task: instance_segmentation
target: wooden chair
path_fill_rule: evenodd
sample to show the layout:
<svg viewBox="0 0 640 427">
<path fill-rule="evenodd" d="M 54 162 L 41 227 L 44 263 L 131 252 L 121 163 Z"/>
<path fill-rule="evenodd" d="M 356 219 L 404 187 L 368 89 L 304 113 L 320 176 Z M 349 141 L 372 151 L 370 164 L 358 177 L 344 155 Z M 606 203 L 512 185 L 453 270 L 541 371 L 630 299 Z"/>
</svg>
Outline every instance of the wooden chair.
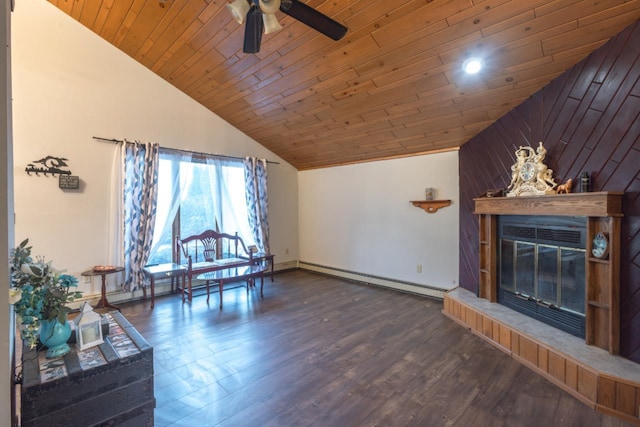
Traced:
<svg viewBox="0 0 640 427">
<path fill-rule="evenodd" d="M 187 267 L 187 290 L 188 300 L 192 301 L 192 280 L 194 275 L 236 267 L 255 264 L 251 252 L 246 247 L 242 239 L 237 233 L 233 235 L 212 230 L 207 230 L 202 233 L 184 238 L 176 237 L 176 262 Z M 183 285 L 182 296 L 184 302 L 185 289 Z"/>
</svg>

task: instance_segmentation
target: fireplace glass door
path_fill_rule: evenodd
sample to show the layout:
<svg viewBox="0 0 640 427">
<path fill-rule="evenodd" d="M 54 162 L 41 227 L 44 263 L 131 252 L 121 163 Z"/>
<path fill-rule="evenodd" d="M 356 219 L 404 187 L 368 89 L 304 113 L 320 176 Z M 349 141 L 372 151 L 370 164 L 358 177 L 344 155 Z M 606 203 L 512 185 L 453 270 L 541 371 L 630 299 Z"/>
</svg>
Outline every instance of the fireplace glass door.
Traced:
<svg viewBox="0 0 640 427">
<path fill-rule="evenodd" d="M 578 336 L 584 337 L 585 289 L 586 280 L 585 273 L 586 263 L 583 233 L 579 232 L 574 238 L 575 242 L 552 242 L 550 237 L 560 236 L 559 240 L 566 239 L 573 229 L 563 224 L 557 225 L 550 229 L 548 224 L 532 226 L 530 222 L 522 226 L 507 222 L 501 228 L 499 252 L 498 256 L 499 278 L 498 302 L 525 314 Z"/>
<path fill-rule="evenodd" d="M 561 287 L 562 292 L 560 296 L 560 308 L 585 315 L 585 290 L 586 276 L 585 269 L 586 263 L 584 250 L 561 249 Z"/>
<path fill-rule="evenodd" d="M 546 302 L 555 306 L 559 306 L 559 291 L 560 289 L 558 277 L 558 248 L 552 246 L 538 245 L 538 264 L 537 268 L 538 282 L 538 298 Z"/>
<path fill-rule="evenodd" d="M 516 294 L 526 296 L 536 296 L 536 287 L 535 274 L 531 273 L 535 271 L 535 249 L 536 249 L 534 244 L 523 242 L 516 242 L 515 247 L 516 251 L 515 262 L 515 286 Z"/>
</svg>

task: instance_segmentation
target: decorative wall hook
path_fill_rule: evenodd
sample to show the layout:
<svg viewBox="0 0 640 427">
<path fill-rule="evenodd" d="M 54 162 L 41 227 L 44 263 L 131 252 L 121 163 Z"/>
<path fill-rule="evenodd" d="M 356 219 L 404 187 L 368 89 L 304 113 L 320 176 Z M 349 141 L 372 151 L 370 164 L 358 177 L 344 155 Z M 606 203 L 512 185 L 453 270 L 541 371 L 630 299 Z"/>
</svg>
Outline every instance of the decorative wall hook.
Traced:
<svg viewBox="0 0 640 427">
<path fill-rule="evenodd" d="M 39 176 L 40 172 L 46 176 L 49 175 L 71 175 L 71 171 L 67 168 L 68 166 L 66 162 L 69 159 L 50 156 L 29 163 L 25 169 L 25 170 L 29 176 L 32 172 Z"/>
</svg>

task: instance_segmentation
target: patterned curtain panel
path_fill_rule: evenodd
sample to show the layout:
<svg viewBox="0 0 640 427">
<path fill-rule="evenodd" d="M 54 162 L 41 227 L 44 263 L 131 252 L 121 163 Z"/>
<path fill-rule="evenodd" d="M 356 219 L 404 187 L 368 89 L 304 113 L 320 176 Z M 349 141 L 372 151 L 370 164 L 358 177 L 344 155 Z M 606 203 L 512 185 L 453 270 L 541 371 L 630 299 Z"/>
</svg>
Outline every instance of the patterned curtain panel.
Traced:
<svg viewBox="0 0 640 427">
<path fill-rule="evenodd" d="M 145 279 L 143 269 L 148 260 L 152 243 L 156 211 L 157 188 L 158 182 L 159 149 L 158 144 L 133 142 L 125 143 L 123 199 L 124 211 L 124 229 L 123 242 L 125 277 L 123 288 L 128 291 L 133 291 L 143 284 Z"/>
<path fill-rule="evenodd" d="M 265 159 L 261 159 L 246 157 L 244 161 L 246 191 L 247 207 L 249 222 L 256 244 L 261 252 L 270 253 L 269 240 L 268 208 L 267 187 L 267 163 Z"/>
</svg>

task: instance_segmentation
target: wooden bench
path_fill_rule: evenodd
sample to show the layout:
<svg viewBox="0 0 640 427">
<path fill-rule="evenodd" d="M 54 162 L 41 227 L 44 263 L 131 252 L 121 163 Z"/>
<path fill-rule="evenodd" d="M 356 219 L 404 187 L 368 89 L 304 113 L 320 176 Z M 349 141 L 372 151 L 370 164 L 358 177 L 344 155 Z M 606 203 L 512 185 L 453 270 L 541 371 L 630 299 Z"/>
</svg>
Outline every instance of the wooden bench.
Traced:
<svg viewBox="0 0 640 427">
<path fill-rule="evenodd" d="M 176 262 L 183 265 L 186 260 L 186 286 L 181 286 L 182 298 L 184 303 L 186 292 L 188 301 L 192 302 L 193 290 L 192 283 L 194 276 L 225 270 L 248 266 L 254 266 L 259 262 L 246 247 L 241 237 L 236 234 L 232 235 L 211 230 L 207 230 L 200 234 L 181 238 L 176 236 Z M 225 279 L 229 279 L 228 273 Z"/>
</svg>

